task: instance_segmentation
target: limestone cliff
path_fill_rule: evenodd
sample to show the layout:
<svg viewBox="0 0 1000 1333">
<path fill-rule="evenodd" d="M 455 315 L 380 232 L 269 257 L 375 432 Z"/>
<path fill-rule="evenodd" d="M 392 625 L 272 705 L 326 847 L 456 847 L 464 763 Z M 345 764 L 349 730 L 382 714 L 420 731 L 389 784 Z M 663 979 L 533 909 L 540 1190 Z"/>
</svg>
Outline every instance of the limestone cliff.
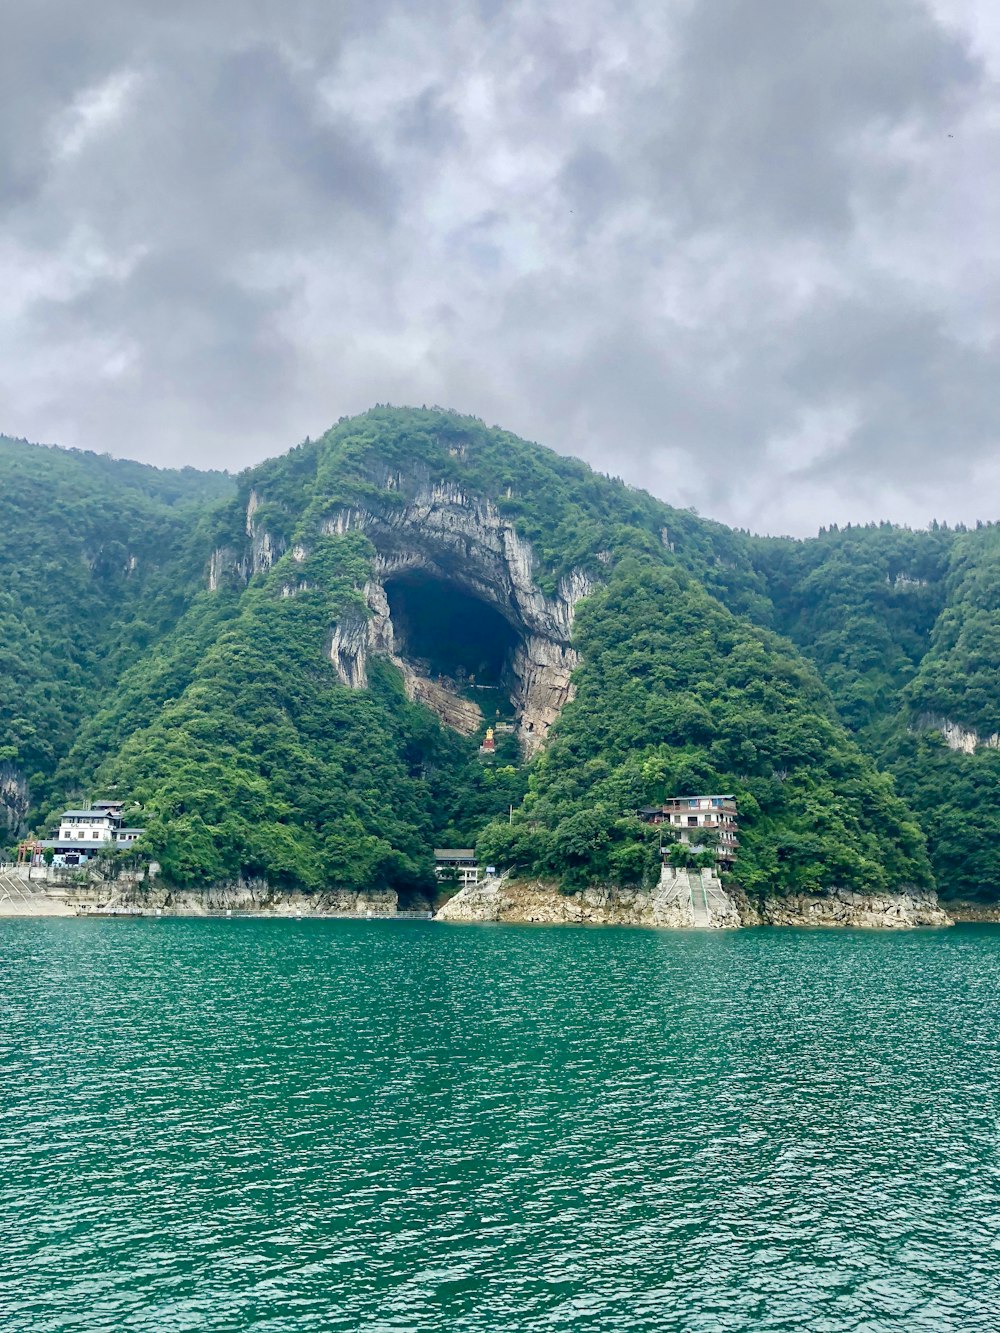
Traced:
<svg viewBox="0 0 1000 1333">
<path fill-rule="evenodd" d="M 332 627 L 326 650 L 342 682 L 353 689 L 368 687 L 367 657 L 374 653 L 389 657 L 401 670 L 408 696 L 430 707 L 446 724 L 467 735 L 482 726 L 482 711 L 444 680 L 429 678 L 401 647 L 386 593 L 387 581 L 418 573 L 460 590 L 493 607 L 512 629 L 517 642 L 508 662 L 508 687 L 523 747 L 528 754 L 538 747 L 572 693 L 571 675 L 579 659 L 571 644 L 575 607 L 596 585 L 585 571 L 575 570 L 560 580 L 553 596 L 546 595 L 538 585 L 534 549 L 492 502 L 471 496 L 455 484 L 382 471 L 376 479 L 386 498 L 385 504 L 370 496 L 365 506 L 341 505 L 321 520 L 320 531 L 330 536 L 362 531 L 376 549 L 371 578 L 363 591 L 369 614 L 349 613 Z M 261 524 L 260 513 L 267 498 L 254 487 L 247 497 L 244 520 L 245 544 L 222 544 L 210 554 L 207 586 L 214 591 L 229 582 L 245 585 L 253 575 L 267 571 L 286 550 L 286 543 Z M 293 597 L 306 585 L 300 581 L 283 583 L 280 596 Z M 290 551 L 297 563 L 306 559 L 308 548 L 299 541 Z"/>
<path fill-rule="evenodd" d="M 199 889 L 174 889 L 157 882 L 149 884 L 122 879 L 114 882 L 69 887 L 64 893 L 67 907 L 81 912 L 94 911 L 162 910 L 165 914 L 204 915 L 226 911 L 283 915 L 394 915 L 398 905 L 397 894 L 391 890 L 362 892 L 346 889 L 333 889 L 312 893 L 274 889 L 262 880 L 242 881 Z"/>
<path fill-rule="evenodd" d="M 524 749 L 536 750 L 572 693 L 571 674 L 579 658 L 570 644 L 575 607 L 595 587 L 591 577 L 579 570 L 560 580 L 554 596 L 548 596 L 537 586 L 533 548 L 492 503 L 469 497 L 457 485 L 427 482 L 402 506 L 341 507 L 322 524 L 327 534 L 363 531 L 376 548 L 372 579 L 364 589 L 370 616 L 366 630 L 358 617 L 350 617 L 333 629 L 329 653 L 342 681 L 356 688 L 367 684 L 366 659 L 370 652 L 390 656 L 402 669 L 408 694 L 430 706 L 448 724 L 470 735 L 480 723 L 476 708 L 439 682 L 428 682 L 414 664 L 395 651 L 397 636 L 385 590 L 386 580 L 417 571 L 462 590 L 495 608 L 513 629 L 519 641 L 509 663 L 511 696 Z M 399 478 L 386 478 L 386 489 L 396 489 Z"/>
<path fill-rule="evenodd" d="M 918 728 L 928 730 L 936 730 L 941 734 L 950 750 L 967 754 L 974 754 L 979 748 L 1000 750 L 1000 732 L 982 736 L 973 728 L 967 727 L 951 719 L 936 714 L 924 714 L 918 720 Z"/>
<path fill-rule="evenodd" d="M 8 837 L 18 837 L 24 832 L 30 801 L 29 786 L 26 776 L 15 766 L 5 761 L 0 763 L 0 826 Z"/>
<path fill-rule="evenodd" d="M 729 928 L 741 925 L 738 909 L 713 873 L 667 868 L 654 888 L 625 888 L 607 885 L 593 886 L 577 894 L 563 894 L 554 883 L 538 880 L 515 880 L 505 876 L 493 877 L 463 888 L 437 912 L 436 919 L 444 921 L 643 925 L 670 928 Z"/>
<path fill-rule="evenodd" d="M 577 894 L 563 894 L 552 882 L 513 880 L 502 876 L 463 888 L 439 910 L 435 919 L 454 922 L 561 923 L 639 925 L 667 928 L 732 928 L 742 926 L 812 926 L 896 929 L 953 924 L 932 892 L 863 895 L 840 889 L 821 895 L 805 894 L 766 900 L 758 906 L 751 905 L 740 891 L 725 890 L 713 873 L 666 869 L 658 885 L 651 889 L 625 889 L 612 886 L 593 886 Z"/>
</svg>

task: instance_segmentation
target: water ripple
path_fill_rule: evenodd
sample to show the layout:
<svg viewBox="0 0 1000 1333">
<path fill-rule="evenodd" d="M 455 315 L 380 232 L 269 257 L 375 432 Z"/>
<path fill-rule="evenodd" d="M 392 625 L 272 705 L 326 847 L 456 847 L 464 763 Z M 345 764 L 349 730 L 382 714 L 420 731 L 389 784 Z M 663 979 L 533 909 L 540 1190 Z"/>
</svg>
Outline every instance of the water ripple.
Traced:
<svg viewBox="0 0 1000 1333">
<path fill-rule="evenodd" d="M 1000 1022 L 1000 928 L 905 934 L 748 931 L 724 936 L 620 930 L 446 927 L 421 923 L 159 920 L 0 921 L 0 1327 L 7 1333 L 77 1330 L 550 1330 L 814 1330 L 820 1333 L 910 1333 L 1000 1329 Z"/>
</svg>

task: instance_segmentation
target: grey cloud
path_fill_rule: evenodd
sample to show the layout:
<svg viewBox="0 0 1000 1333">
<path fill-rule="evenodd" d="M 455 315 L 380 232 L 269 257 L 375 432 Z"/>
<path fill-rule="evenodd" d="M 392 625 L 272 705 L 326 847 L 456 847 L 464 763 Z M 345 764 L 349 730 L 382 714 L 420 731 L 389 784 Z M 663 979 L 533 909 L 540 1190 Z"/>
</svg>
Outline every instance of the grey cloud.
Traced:
<svg viewBox="0 0 1000 1333">
<path fill-rule="evenodd" d="M 945 26 L 921 0 L 784 0 L 670 7 L 583 2 L 565 11 L 530 0 L 465 7 L 291 0 L 281 5 L 109 0 L 11 0 L 0 57 L 8 108 L 0 133 L 0 430 L 167 462 L 243 466 L 376 401 L 450 402 L 727 521 L 805 532 L 824 521 L 868 518 L 993 517 L 1000 506 L 972 482 L 996 456 L 1000 423 L 995 319 L 1000 199 L 991 181 L 1000 95 L 960 24 Z M 58 150 L 84 99 L 119 79 L 128 92 Z"/>
</svg>

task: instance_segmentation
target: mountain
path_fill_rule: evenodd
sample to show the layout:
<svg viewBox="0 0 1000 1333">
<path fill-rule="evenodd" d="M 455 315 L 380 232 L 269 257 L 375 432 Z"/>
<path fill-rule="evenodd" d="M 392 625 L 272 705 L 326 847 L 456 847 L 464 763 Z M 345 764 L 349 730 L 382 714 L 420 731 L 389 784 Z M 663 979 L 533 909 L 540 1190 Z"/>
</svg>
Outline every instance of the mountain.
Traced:
<svg viewBox="0 0 1000 1333">
<path fill-rule="evenodd" d="M 45 805 L 55 796 L 54 775 L 86 717 L 92 714 L 123 672 L 172 627 L 195 593 L 203 560 L 196 516 L 233 491 L 234 483 L 225 474 L 164 470 L 85 452 L 44 447 L 0 436 L 0 567 L 5 572 L 0 591 L 0 831 L 21 832 L 30 809 Z M 92 775 L 81 773 L 79 785 L 86 785 Z"/>
<path fill-rule="evenodd" d="M 941 885 L 964 896 L 1000 897 L 1000 868 L 994 862 L 996 761 L 990 682 L 996 669 L 996 531 L 851 529 L 804 542 L 755 538 L 707 521 L 474 419 L 444 411 L 377 408 L 235 478 L 180 474 L 10 443 L 22 470 L 10 485 L 36 539 L 4 547 L 5 566 L 36 587 L 47 563 L 75 582 L 69 601 L 45 592 L 17 603 L 28 632 L 9 629 L 3 641 L 27 693 L 46 701 L 6 742 L 7 772 L 30 783 L 36 824 L 75 790 L 114 791 L 142 804 L 148 851 L 177 886 L 262 876 L 277 887 L 395 888 L 405 900 L 433 895 L 432 847 L 478 845 L 482 856 L 576 890 L 589 883 L 641 884 L 656 871 L 659 837 L 634 815 L 644 805 L 698 789 L 737 795 L 742 839 L 733 877 L 753 896 L 836 886 L 868 891 Z M 976 814 L 942 831 L 939 803 L 949 782 L 975 793 Z M 38 499 L 44 480 L 77 514 L 72 534 Z M 97 608 L 82 634 L 75 609 L 88 596 Z M 488 724 L 496 728 L 496 756 L 479 754 Z"/>
<path fill-rule="evenodd" d="M 981 524 L 974 532 L 939 527 L 917 532 L 883 524 L 826 531 L 809 542 L 754 540 L 754 566 L 767 582 L 777 626 L 814 662 L 833 695 L 839 713 L 863 747 L 889 773 L 924 831 L 940 893 L 950 898 L 996 902 L 1000 894 L 1000 528 Z"/>
</svg>

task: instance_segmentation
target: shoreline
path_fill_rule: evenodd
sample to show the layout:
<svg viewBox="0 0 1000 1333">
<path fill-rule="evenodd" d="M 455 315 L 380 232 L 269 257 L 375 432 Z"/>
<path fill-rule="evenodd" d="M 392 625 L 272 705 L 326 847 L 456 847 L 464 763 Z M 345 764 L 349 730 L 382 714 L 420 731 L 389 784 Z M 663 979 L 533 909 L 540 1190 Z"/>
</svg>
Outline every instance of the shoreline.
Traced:
<svg viewBox="0 0 1000 1333">
<path fill-rule="evenodd" d="M 720 928 L 669 924 L 625 917 L 611 921 L 591 920 L 582 915 L 543 920 L 535 916 L 491 918 L 445 916 L 428 910 L 373 913 L 342 912 L 318 910 L 313 911 L 170 908 L 138 907 L 82 910 L 65 905 L 62 909 L 52 904 L 13 911 L 4 910 L 7 905 L 0 902 L 0 922 L 15 920 L 243 920 L 320 921 L 423 922 L 452 926 L 501 925 L 577 927 L 586 929 L 631 928 L 659 931 L 691 931 L 715 933 Z M 878 932 L 921 929 L 947 929 L 954 925 L 1000 925 L 1000 904 L 996 907 L 943 902 L 940 907 L 949 920 L 903 922 L 888 927 L 884 924 L 854 920 L 830 921 L 783 913 L 779 919 L 756 918 L 727 929 L 758 930 L 808 929 L 818 931 L 850 929 Z"/>
<path fill-rule="evenodd" d="M 23 883 L 22 892 L 0 898 L 0 919 L 90 917 L 113 918 L 212 918 L 434 921 L 445 923 L 572 924 L 595 926 L 639 926 L 657 929 L 744 929 L 757 927 L 903 929 L 1000 922 L 1000 905 L 939 901 L 935 894 L 921 891 L 866 895 L 836 888 L 823 894 L 802 894 L 751 901 L 738 888 L 724 888 L 714 875 L 688 877 L 674 873 L 652 889 L 625 889 L 598 885 L 568 896 L 548 881 L 516 881 L 500 876 L 465 887 L 436 909 L 399 909 L 395 891 L 368 894 L 336 889 L 314 893 L 274 890 L 262 882 L 217 885 L 204 889 L 175 890 L 160 884 L 129 882 L 68 886 L 35 880 Z M 703 892 L 705 912 L 691 912 Z"/>
</svg>

